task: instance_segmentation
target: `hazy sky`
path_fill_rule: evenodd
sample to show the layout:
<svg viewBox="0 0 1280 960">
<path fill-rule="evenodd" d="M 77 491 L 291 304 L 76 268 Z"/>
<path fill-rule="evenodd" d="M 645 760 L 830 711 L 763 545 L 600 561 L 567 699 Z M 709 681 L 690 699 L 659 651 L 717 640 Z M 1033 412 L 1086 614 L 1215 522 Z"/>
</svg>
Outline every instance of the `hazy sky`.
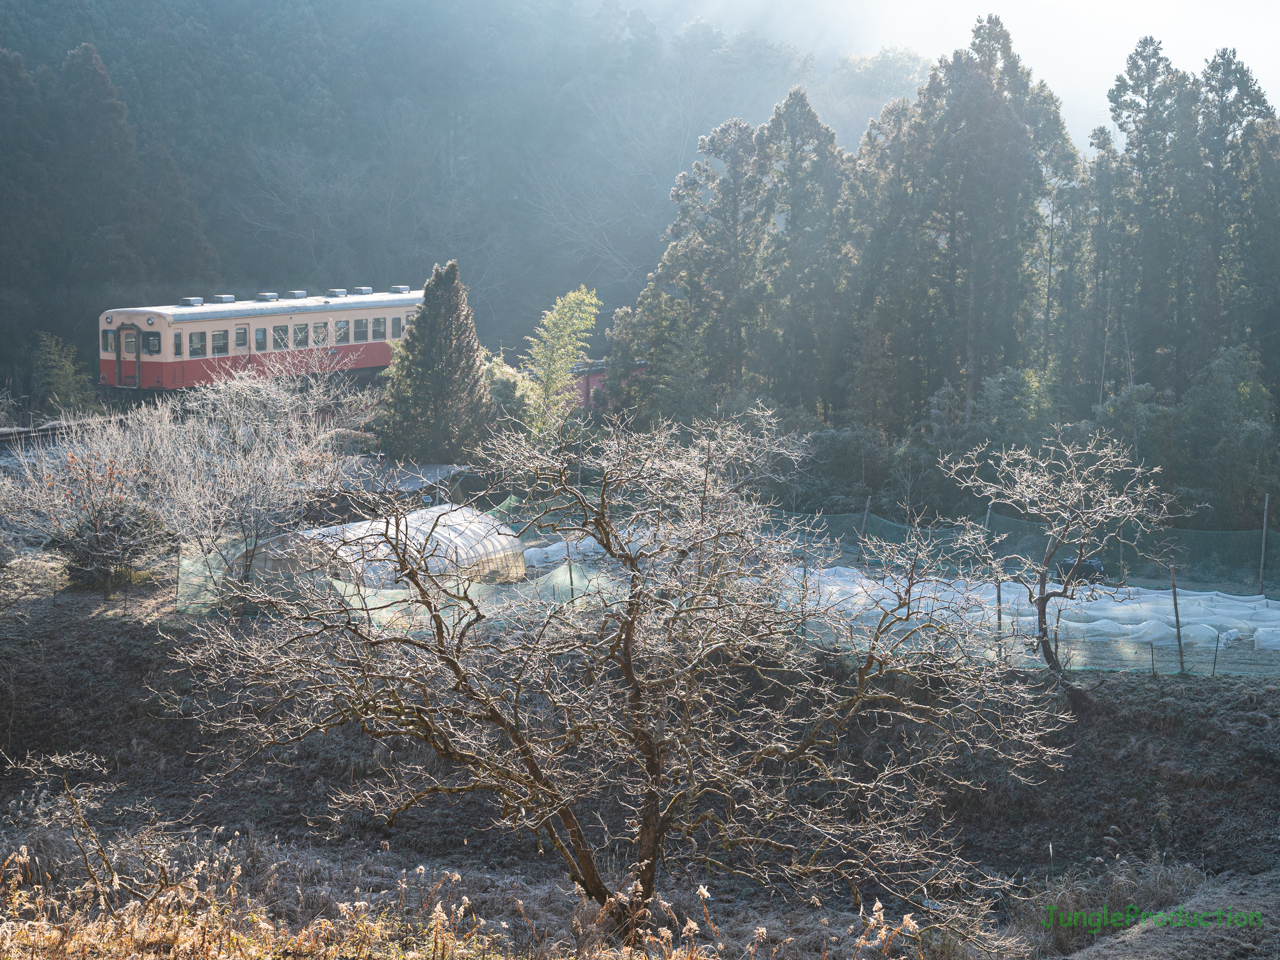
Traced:
<svg viewBox="0 0 1280 960">
<path fill-rule="evenodd" d="M 1255 0 L 1139 0 L 1075 0 L 1071 4 L 1020 0 L 998 3 L 963 0 L 912 0 L 908 2 L 865 2 L 861 0 L 623 0 L 626 6 L 637 5 L 670 26 L 702 16 L 728 31 L 750 29 L 787 41 L 828 61 L 840 53 L 871 53 L 885 46 L 909 47 L 931 61 L 969 43 L 971 27 L 978 17 L 993 12 L 1002 18 L 1022 59 L 1062 100 L 1067 125 L 1078 146 L 1085 147 L 1089 130 L 1110 120 L 1106 94 L 1139 38 L 1150 33 L 1163 42 L 1165 52 L 1179 69 L 1199 72 L 1218 47 L 1233 47 L 1255 74 L 1274 106 L 1280 98 L 1280 3 Z"/>
</svg>

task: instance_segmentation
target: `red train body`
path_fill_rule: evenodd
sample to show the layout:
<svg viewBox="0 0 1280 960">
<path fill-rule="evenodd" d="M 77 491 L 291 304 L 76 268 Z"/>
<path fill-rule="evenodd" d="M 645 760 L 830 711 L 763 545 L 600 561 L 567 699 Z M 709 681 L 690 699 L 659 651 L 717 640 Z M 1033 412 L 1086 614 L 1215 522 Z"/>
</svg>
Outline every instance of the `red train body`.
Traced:
<svg viewBox="0 0 1280 960">
<path fill-rule="evenodd" d="M 421 302 L 421 293 L 394 286 L 390 292 L 374 294 L 369 288 L 357 288 L 349 297 L 346 290 L 330 290 L 326 296 L 307 297 L 304 291 L 293 291 L 280 298 L 273 294 L 260 294 L 255 301 L 235 301 L 231 296 L 219 296 L 207 305 L 199 298 L 185 298 L 179 305 L 106 310 L 99 318 L 100 385 L 139 390 L 170 390 L 210 382 L 253 364 L 283 372 L 320 366 L 329 369 L 383 368 L 391 362 L 391 343 L 403 337 L 407 324 Z"/>
<path fill-rule="evenodd" d="M 390 365 L 392 343 L 404 337 L 408 324 L 422 301 L 422 294 L 400 285 L 387 293 L 373 293 L 370 288 L 334 289 L 324 296 L 307 297 L 305 291 L 291 291 L 283 297 L 265 292 L 252 301 L 240 301 L 223 294 L 206 305 L 201 298 L 184 298 L 179 305 L 110 309 L 99 316 L 100 386 L 130 390 L 174 390 L 222 379 L 254 365 L 278 376 L 303 371 L 379 369 Z M 580 407 L 592 407 L 605 377 L 605 364 L 599 360 L 575 365 L 574 398 Z M 645 364 L 637 364 L 637 373 L 643 372 Z"/>
</svg>

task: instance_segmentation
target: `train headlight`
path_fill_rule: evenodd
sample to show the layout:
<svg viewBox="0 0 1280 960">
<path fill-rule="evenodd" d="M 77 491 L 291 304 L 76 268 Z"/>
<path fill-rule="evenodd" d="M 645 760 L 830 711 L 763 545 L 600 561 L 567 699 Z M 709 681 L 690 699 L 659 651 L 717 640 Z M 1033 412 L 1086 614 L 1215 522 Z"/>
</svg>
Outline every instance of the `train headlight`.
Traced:
<svg viewBox="0 0 1280 960">
<path fill-rule="evenodd" d="M 148 325 L 153 325 L 154 323 L 154 318 L 150 317 L 146 320 Z"/>
<path fill-rule="evenodd" d="M 112 318 L 109 314 L 107 317 L 106 315 L 105 321 L 108 325 L 112 323 Z"/>
</svg>

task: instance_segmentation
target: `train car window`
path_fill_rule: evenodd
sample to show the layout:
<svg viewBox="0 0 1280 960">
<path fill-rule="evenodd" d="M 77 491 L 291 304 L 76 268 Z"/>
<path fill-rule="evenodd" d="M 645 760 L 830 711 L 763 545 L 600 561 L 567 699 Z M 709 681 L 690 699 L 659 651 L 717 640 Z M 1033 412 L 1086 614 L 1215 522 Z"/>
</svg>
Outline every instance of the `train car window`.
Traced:
<svg viewBox="0 0 1280 960">
<path fill-rule="evenodd" d="M 386 317 L 380 317 L 378 318 L 373 318 L 372 324 L 373 326 L 372 339 L 376 341 L 386 340 Z"/>
<path fill-rule="evenodd" d="M 266 328 L 255 328 L 255 351 L 264 353 L 267 349 L 267 332 Z"/>
<path fill-rule="evenodd" d="M 112 330 L 104 330 L 101 334 L 101 348 L 103 352 L 115 353 L 116 349 L 116 331 Z"/>
<path fill-rule="evenodd" d="M 358 318 L 354 320 L 355 328 L 354 338 L 355 342 L 366 342 L 368 339 L 368 318 Z"/>
<path fill-rule="evenodd" d="M 189 334 L 189 356 L 193 358 L 201 358 L 206 356 L 206 332 L 193 332 Z"/>
<path fill-rule="evenodd" d="M 289 347 L 289 331 L 287 325 L 276 325 L 272 329 L 273 350 L 287 350 Z"/>
<path fill-rule="evenodd" d="M 307 324 L 295 324 L 293 330 L 293 346 L 296 348 L 304 348 L 308 346 L 309 334 L 309 328 Z"/>
<path fill-rule="evenodd" d="M 157 355 L 161 353 L 161 338 L 159 332 L 148 332 L 143 335 L 143 352 L 150 355 Z"/>
<path fill-rule="evenodd" d="M 392 317 L 392 339 L 400 339 L 402 335 L 402 317 Z"/>
<path fill-rule="evenodd" d="M 175 332 L 173 336 L 174 340 L 174 356 L 179 358 L 183 356 L 182 341 L 182 336 L 181 332 Z"/>
<path fill-rule="evenodd" d="M 212 356 L 224 356 L 228 355 L 229 349 L 229 340 L 228 331 L 224 330 L 212 331 Z"/>
<path fill-rule="evenodd" d="M 134 356 L 137 351 L 137 344 L 136 333 L 133 331 L 125 331 L 124 336 L 124 353 L 128 356 Z"/>
<path fill-rule="evenodd" d="M 314 322 L 312 332 L 314 345 L 319 346 L 327 345 L 328 341 L 329 326 L 327 322 Z"/>
<path fill-rule="evenodd" d="M 240 348 L 247 347 L 248 331 L 248 327 L 237 327 L 235 333 L 235 347 Z"/>
<path fill-rule="evenodd" d="M 350 341 L 350 322 L 346 320 L 335 321 L 335 344 L 348 344 Z"/>
</svg>

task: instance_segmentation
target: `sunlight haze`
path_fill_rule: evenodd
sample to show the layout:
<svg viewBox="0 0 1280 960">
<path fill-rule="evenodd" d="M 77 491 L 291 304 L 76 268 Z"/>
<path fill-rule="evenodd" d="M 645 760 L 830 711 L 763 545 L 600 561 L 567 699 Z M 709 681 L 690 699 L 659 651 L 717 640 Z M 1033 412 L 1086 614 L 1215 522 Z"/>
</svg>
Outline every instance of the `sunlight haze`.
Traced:
<svg viewBox="0 0 1280 960">
<path fill-rule="evenodd" d="M 967 44 L 975 19 L 993 12 L 1003 19 L 1024 62 L 1061 98 L 1067 126 L 1078 147 L 1085 147 L 1090 129 L 1110 121 L 1106 93 L 1140 37 L 1154 34 L 1177 69 L 1198 73 L 1217 48 L 1232 46 L 1251 69 L 1274 105 L 1280 85 L 1280 67 L 1274 54 L 1280 38 L 1280 17 L 1274 4 L 1258 2 L 1205 3 L 1188 0 L 1134 3 L 1088 0 L 1068 6 L 1028 2 L 985 3 L 968 0 L 924 0 L 911 4 L 875 4 L 826 0 L 795 0 L 786 4 L 724 2 L 720 0 L 657 0 L 645 7 L 655 18 L 672 25 L 702 16 L 726 31 L 755 30 L 816 54 L 821 65 L 844 53 L 871 54 L 883 47 L 908 47 L 931 61 Z"/>
</svg>

